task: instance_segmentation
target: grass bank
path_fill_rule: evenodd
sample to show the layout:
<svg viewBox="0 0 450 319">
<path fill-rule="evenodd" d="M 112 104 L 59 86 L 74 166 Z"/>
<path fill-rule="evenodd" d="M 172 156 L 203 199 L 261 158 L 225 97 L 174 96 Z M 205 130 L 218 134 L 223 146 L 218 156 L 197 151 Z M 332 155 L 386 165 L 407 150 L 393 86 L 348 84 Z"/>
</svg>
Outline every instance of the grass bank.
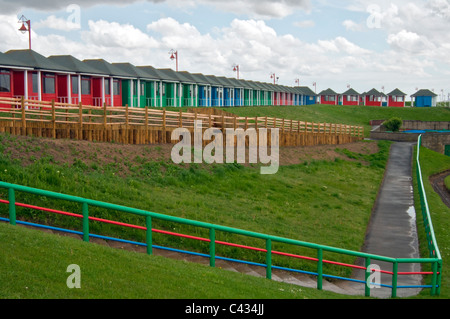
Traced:
<svg viewBox="0 0 450 319">
<path fill-rule="evenodd" d="M 53 235 L 36 230 L 0 223 L 0 263 L 1 267 L 0 286 L 0 299 L 304 299 L 339 298 L 342 296 L 326 291 L 320 291 L 254 277 L 191 263 L 126 251 L 83 242 L 72 238 Z M 68 289 L 66 282 L 71 272 L 67 272 L 68 265 L 77 264 L 80 268 L 80 289 Z"/>
<path fill-rule="evenodd" d="M 450 169 L 450 157 L 438 153 L 421 146 L 420 153 L 420 162 L 424 186 L 428 202 L 431 217 L 437 241 L 443 260 L 441 298 L 446 299 L 450 298 L 450 266 L 448 262 L 450 258 L 450 235 L 448 231 L 450 228 L 450 208 L 445 205 L 438 194 L 434 191 L 429 178 L 436 174 Z M 417 215 L 417 220 L 419 239 L 420 244 L 421 256 L 428 258 L 429 254 L 422 217 L 420 211 L 421 211 L 416 181 L 414 179 L 415 197 L 415 204 Z M 423 297 L 429 297 L 429 290 L 425 290 L 421 295 Z M 414 166 L 414 174 L 416 174 L 416 170 Z"/>
<path fill-rule="evenodd" d="M 168 160 L 156 160 L 137 155 L 125 164 L 95 162 L 91 165 L 86 164 L 87 159 L 106 150 L 110 145 L 91 143 L 70 162 L 62 155 L 55 161 L 56 155 L 46 155 L 50 150 L 41 139 L 23 138 L 3 135 L 2 140 L 3 154 L 0 158 L 0 179 L 7 182 L 64 193 L 175 216 L 267 234 L 357 251 L 364 243 L 365 231 L 379 186 L 381 182 L 389 148 L 389 142 L 363 142 L 369 145 L 377 144 L 377 151 L 373 153 L 358 153 L 342 148 L 337 153 L 344 153 L 347 160 L 337 157 L 332 160 L 307 160 L 295 165 L 282 166 L 276 175 L 261 175 L 258 168 L 236 164 L 204 166 L 197 165 L 185 166 L 175 165 Z M 70 217 L 45 213 L 24 208 L 18 208 L 17 217 L 29 220 L 77 230 L 82 230 L 81 221 Z M 116 226 L 92 222 L 90 228 L 92 233 L 107 235 L 144 242 L 146 233 Z M 26 194 L 17 194 L 17 201 L 72 212 L 81 212 L 80 205 L 68 202 L 63 202 Z M 191 240 L 155 234 L 153 244 L 208 252 L 208 245 Z M 93 208 L 89 210 L 92 216 L 120 221 L 143 226 L 146 222 L 140 217 Z M 263 253 L 252 253 L 238 248 L 222 246 L 217 249 L 218 255 L 263 262 L 265 257 Z M 155 220 L 153 227 L 208 238 L 208 231 Z M 266 244 L 261 240 L 242 238 L 219 232 L 216 239 L 264 248 Z M 315 254 L 317 253 L 275 244 L 273 249 L 295 253 Z M 274 258 L 274 263 L 296 268 L 298 261 Z M 329 271 L 341 275 L 349 275 L 349 269 L 330 266 Z M 339 261 L 352 263 L 355 258 L 348 256 L 340 256 Z M 39 159 L 30 150 L 39 147 L 42 153 Z M 305 268 L 313 270 L 316 266 L 307 264 Z M 7 198 L 6 193 L 2 190 L 0 197 Z M 128 169 L 125 177 L 120 171 Z M 332 260 L 337 256 L 323 256 Z M 16 150 L 15 156 L 9 151 Z"/>
<path fill-rule="evenodd" d="M 437 107 L 435 108 L 410 108 L 382 107 L 360 106 L 341 106 L 319 105 L 312 105 L 308 106 L 279 106 L 257 107 L 243 107 L 227 108 L 226 111 L 242 116 L 247 116 L 251 117 L 258 116 L 264 116 L 323 123 L 333 123 L 353 125 L 362 125 L 365 129 L 365 135 L 368 136 L 371 128 L 369 124 L 370 120 L 386 120 L 395 117 L 405 120 L 438 121 L 450 121 L 450 108 Z"/>
</svg>

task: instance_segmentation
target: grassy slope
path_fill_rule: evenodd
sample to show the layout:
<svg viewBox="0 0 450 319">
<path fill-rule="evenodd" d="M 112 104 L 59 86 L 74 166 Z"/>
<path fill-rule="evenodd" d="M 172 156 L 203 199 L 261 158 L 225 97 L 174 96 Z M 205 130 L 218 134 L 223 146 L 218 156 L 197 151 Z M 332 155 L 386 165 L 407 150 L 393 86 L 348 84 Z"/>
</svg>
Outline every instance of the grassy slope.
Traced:
<svg viewBox="0 0 450 319">
<path fill-rule="evenodd" d="M 364 232 L 382 172 L 377 164 L 381 161 L 374 156 L 368 159 L 360 155 L 347 152 L 349 156 L 361 159 L 357 162 L 339 161 L 314 161 L 282 168 L 277 176 L 263 177 L 256 173 L 255 169 L 236 166 L 217 167 L 206 171 L 194 167 L 181 169 L 163 162 L 140 163 L 141 170 L 137 169 L 134 175 L 125 179 L 114 175 L 114 167 L 98 167 L 88 173 L 83 165 L 66 165 L 55 163 L 50 159 L 37 161 L 26 168 L 21 167 L 20 160 L 1 156 L 0 161 L 0 178 L 6 181 L 79 195 L 169 214 L 263 232 L 351 249 L 358 249 L 362 243 Z M 360 114 L 356 109 L 317 106 L 313 107 L 299 107 L 239 108 L 228 110 L 251 116 L 265 114 L 273 116 L 307 120 L 315 120 L 320 116 L 320 122 L 337 122 L 365 125 L 367 120 L 398 116 L 404 119 L 448 120 L 448 111 L 443 109 L 427 109 L 428 114 L 416 109 L 371 109 L 370 114 Z M 57 208 L 75 211 L 79 208 L 65 204 Z M 30 218 L 39 218 L 36 213 L 23 211 Z M 362 160 L 372 162 L 373 166 L 363 166 Z M 112 217 L 102 212 L 98 212 L 99 217 Z M 78 229 L 79 225 L 60 220 Z M 98 227 L 98 231 L 115 231 Z M 162 225 L 162 227 L 174 228 L 174 225 Z M 443 242 L 440 247 L 448 247 L 448 243 Z M 128 236 L 143 236 L 137 233 Z M 131 219 L 126 222 L 139 222 Z M 48 207 L 54 204 L 46 203 Z"/>
<path fill-rule="evenodd" d="M 347 155 L 354 157 L 353 161 L 307 161 L 302 164 L 281 167 L 276 175 L 261 175 L 258 168 L 233 165 L 206 167 L 180 167 L 165 161 L 130 161 L 130 165 L 137 167 L 126 177 L 122 177 L 108 165 L 104 167 L 99 162 L 96 170 L 90 170 L 80 164 L 54 163 L 47 156 L 25 167 L 21 164 L 27 153 L 21 151 L 22 159 L 12 159 L 5 155 L 0 158 L 0 177 L 3 181 L 60 192 L 160 213 L 289 238 L 358 251 L 363 244 L 366 228 L 388 153 L 389 143 L 379 143 L 381 152 L 371 155 L 353 154 L 344 150 Z M 81 230 L 80 220 L 18 208 L 19 217 Z M 90 227 L 93 234 L 118 235 L 122 238 L 145 241 L 145 233 L 92 222 Z M 52 200 L 39 198 L 26 194 L 17 194 L 17 201 L 35 204 L 71 212 L 80 212 L 79 204 L 56 202 Z M 207 253 L 208 245 L 155 234 L 155 244 L 190 248 Z M 127 216 L 92 208 L 90 214 L 97 217 L 112 219 L 145 226 L 143 218 Z M 154 227 L 208 237 L 205 230 L 155 221 Z M 248 255 L 247 251 L 219 246 L 218 254 L 231 255 L 236 258 L 248 258 L 260 262 L 264 261 L 264 254 Z M 217 239 L 264 247 L 262 240 L 236 238 L 218 231 Z M 30 139 L 21 139 L 19 144 L 16 137 L 4 136 L 2 142 L 3 147 L 26 147 Z M 341 261 L 352 263 L 354 258 L 345 255 Z M 294 252 L 293 247 L 287 247 L 288 251 Z M 282 249 L 275 244 L 274 249 Z M 338 271 L 349 272 L 345 268 Z M 89 150 L 85 156 L 90 157 Z M 3 198 L 7 197 L 3 190 Z"/>
<path fill-rule="evenodd" d="M 0 286 L 0 299 L 150 299 L 292 299 L 315 298 L 340 298 L 338 294 L 295 286 L 190 263 L 137 253 L 86 243 L 72 238 L 53 235 L 21 227 L 0 223 L 0 263 L 1 267 Z M 65 283 L 71 273 L 67 273 L 67 267 L 72 264 L 80 265 L 81 279 L 81 289 L 69 289 Z"/>
<path fill-rule="evenodd" d="M 437 153 L 426 148 L 422 147 L 420 161 L 424 186 L 427 197 L 430 212 L 437 242 L 443 259 L 442 281 L 441 298 L 449 299 L 450 297 L 450 268 L 448 261 L 450 257 L 450 235 L 448 231 L 450 228 L 450 209 L 442 201 L 437 193 L 435 193 L 429 181 L 429 177 L 440 172 L 450 169 L 450 157 Z M 416 191 L 415 196 L 418 226 L 419 240 L 421 244 L 421 256 L 428 257 L 428 248 L 426 242 L 425 232 L 423 226 L 422 218 L 420 214 L 420 205 L 417 192 Z M 428 293 L 424 293 L 423 296 L 428 296 Z"/>
<path fill-rule="evenodd" d="M 398 117 L 404 120 L 441 121 L 450 121 L 450 108 L 386 108 L 363 106 L 339 106 L 317 105 L 310 106 L 298 106 L 284 107 L 278 106 L 272 107 L 243 107 L 226 109 L 228 111 L 243 116 L 247 116 L 251 117 L 258 116 L 265 116 L 324 123 L 336 123 L 356 125 L 361 125 L 365 127 L 365 133 L 368 137 L 371 128 L 369 124 L 369 120 L 386 120 L 392 117 Z"/>
</svg>

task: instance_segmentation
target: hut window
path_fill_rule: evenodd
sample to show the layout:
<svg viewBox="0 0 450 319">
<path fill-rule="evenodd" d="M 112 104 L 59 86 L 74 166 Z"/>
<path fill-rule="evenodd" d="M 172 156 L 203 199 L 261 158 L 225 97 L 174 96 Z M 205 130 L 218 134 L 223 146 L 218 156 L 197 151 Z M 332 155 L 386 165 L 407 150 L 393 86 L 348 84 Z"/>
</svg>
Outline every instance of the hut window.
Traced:
<svg viewBox="0 0 450 319">
<path fill-rule="evenodd" d="M 90 78 L 84 77 L 83 77 L 81 81 L 81 91 L 83 95 L 90 95 L 91 93 L 91 83 Z"/>
<path fill-rule="evenodd" d="M 45 74 L 43 83 L 44 87 L 44 93 L 49 94 L 54 94 L 55 92 L 55 78 L 54 76 L 46 75 Z"/>
<path fill-rule="evenodd" d="M 110 83 L 109 79 L 105 79 L 104 83 L 105 85 L 105 95 L 110 95 Z"/>
<path fill-rule="evenodd" d="M 72 90 L 72 94 L 78 94 L 78 89 L 79 91 L 78 84 L 78 77 L 74 76 L 71 77 Z"/>
<path fill-rule="evenodd" d="M 0 92 L 11 92 L 11 76 L 9 71 L 4 70 L 0 70 Z"/>
<path fill-rule="evenodd" d="M 36 73 L 32 73 L 31 78 L 32 76 L 32 92 L 35 93 L 39 93 L 38 90 L 38 74 Z"/>
<path fill-rule="evenodd" d="M 113 85 L 113 94 L 116 95 L 120 95 L 120 82 L 118 80 L 114 80 Z"/>
</svg>

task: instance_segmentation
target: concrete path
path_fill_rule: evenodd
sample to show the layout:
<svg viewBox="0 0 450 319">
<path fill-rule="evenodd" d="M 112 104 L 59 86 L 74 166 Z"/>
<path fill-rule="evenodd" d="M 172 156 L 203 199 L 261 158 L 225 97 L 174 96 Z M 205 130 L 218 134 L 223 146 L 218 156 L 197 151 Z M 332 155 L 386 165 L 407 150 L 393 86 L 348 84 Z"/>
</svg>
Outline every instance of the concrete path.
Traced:
<svg viewBox="0 0 450 319">
<path fill-rule="evenodd" d="M 412 177 L 413 143 L 398 142 L 392 145 L 383 183 L 369 224 L 363 251 L 372 254 L 389 257 L 400 258 L 420 258 L 419 253 L 413 192 Z M 399 276 L 398 278 L 398 286 L 407 285 L 421 285 L 421 276 Z M 391 288 L 375 288 L 371 290 L 371 296 L 386 298 L 391 297 Z M 402 297 L 416 295 L 420 290 L 416 288 L 398 288 L 397 297 Z M 399 264 L 398 271 L 420 271 L 420 265 L 414 264 Z M 371 264 L 377 265 L 383 270 L 392 271 L 392 264 L 372 259 Z M 384 274 L 380 277 L 382 284 L 392 285 L 392 275 Z M 364 280 L 364 272 L 358 272 L 355 277 Z"/>
</svg>

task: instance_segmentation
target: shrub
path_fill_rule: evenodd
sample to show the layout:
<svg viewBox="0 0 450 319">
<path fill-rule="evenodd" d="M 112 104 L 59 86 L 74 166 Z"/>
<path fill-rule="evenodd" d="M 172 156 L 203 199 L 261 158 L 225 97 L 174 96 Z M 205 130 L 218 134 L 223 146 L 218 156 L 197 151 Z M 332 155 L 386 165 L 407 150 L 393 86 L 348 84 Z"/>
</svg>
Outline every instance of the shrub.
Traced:
<svg viewBox="0 0 450 319">
<path fill-rule="evenodd" d="M 403 123 L 401 119 L 397 117 L 394 117 L 384 122 L 383 125 L 388 131 L 397 132 L 399 131 Z"/>
</svg>

